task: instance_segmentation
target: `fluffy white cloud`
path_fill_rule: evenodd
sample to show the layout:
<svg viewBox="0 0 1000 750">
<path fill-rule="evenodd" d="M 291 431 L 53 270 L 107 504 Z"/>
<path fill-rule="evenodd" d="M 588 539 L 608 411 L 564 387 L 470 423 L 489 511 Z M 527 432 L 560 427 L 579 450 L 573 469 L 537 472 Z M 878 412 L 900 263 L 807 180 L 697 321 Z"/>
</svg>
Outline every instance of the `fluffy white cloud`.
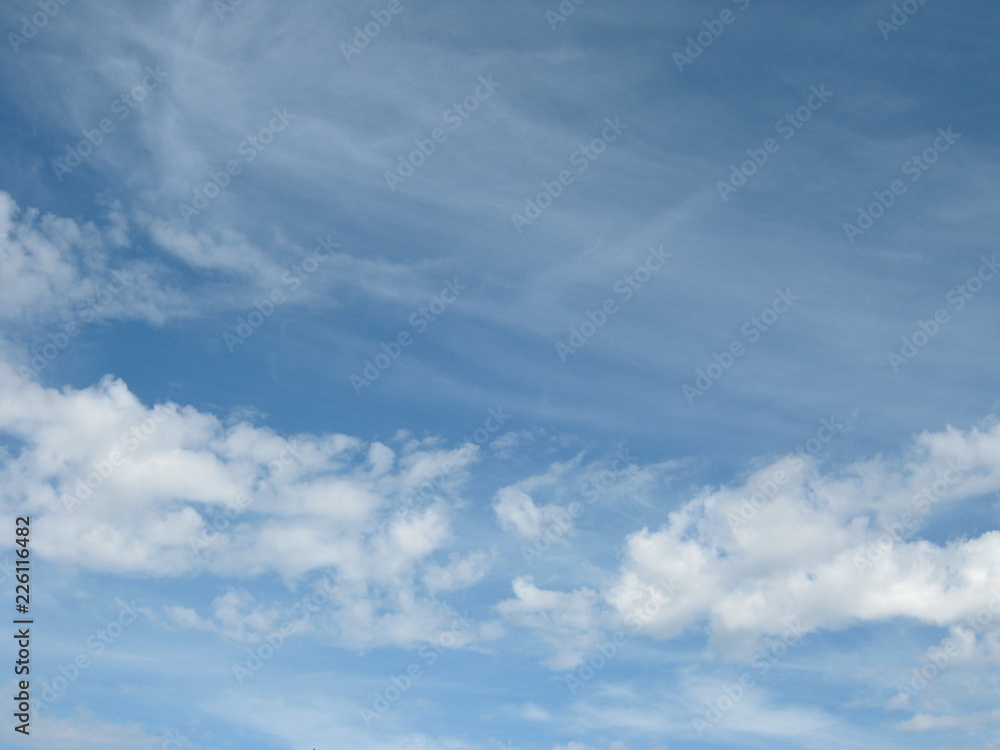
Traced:
<svg viewBox="0 0 1000 750">
<path fill-rule="evenodd" d="M 988 430 L 954 431 L 919 435 L 911 455 L 900 461 L 876 460 L 860 462 L 826 475 L 817 464 L 797 457 L 783 459 L 754 473 L 742 486 L 708 491 L 671 513 L 668 522 L 658 530 L 643 529 L 628 536 L 621 572 L 606 598 L 622 616 L 630 613 L 639 588 L 665 578 L 676 580 L 682 590 L 673 603 L 648 621 L 646 633 L 669 638 L 707 617 L 717 643 L 744 641 L 763 634 L 778 635 L 794 617 L 807 629 L 848 627 L 857 623 L 903 616 L 942 626 L 956 624 L 987 606 L 1000 575 L 1000 531 L 938 544 L 915 537 L 937 507 L 1000 490 L 1000 428 Z"/>
<path fill-rule="evenodd" d="M 91 388 L 55 390 L 22 378 L 0 365 L 0 430 L 16 444 L 0 471 L 7 490 L 2 504 L 10 515 L 30 513 L 37 532 L 33 550 L 43 558 L 71 566 L 110 573 L 173 576 L 201 573 L 257 575 L 273 570 L 291 584 L 319 573 L 334 571 L 342 584 L 329 611 L 314 620 L 357 648 L 387 643 L 411 644 L 433 640 L 457 615 L 433 595 L 472 584 L 484 574 L 493 556 L 475 552 L 442 564 L 438 557 L 452 542 L 451 518 L 458 499 L 448 500 L 477 453 L 466 445 L 447 450 L 411 441 L 393 449 L 342 435 L 284 437 L 239 420 L 225 422 L 212 415 L 172 404 L 151 408 L 141 403 L 119 379 L 107 378 Z M 259 608 L 241 594 L 230 592 L 216 600 L 212 616 L 202 616 L 179 601 L 169 613 L 174 623 L 214 631 L 239 640 L 249 639 L 279 623 L 280 610 Z M 437 500 L 419 509 L 407 503 L 408 493 L 421 479 L 441 474 Z M 430 596 L 417 595 L 422 581 Z"/>
</svg>

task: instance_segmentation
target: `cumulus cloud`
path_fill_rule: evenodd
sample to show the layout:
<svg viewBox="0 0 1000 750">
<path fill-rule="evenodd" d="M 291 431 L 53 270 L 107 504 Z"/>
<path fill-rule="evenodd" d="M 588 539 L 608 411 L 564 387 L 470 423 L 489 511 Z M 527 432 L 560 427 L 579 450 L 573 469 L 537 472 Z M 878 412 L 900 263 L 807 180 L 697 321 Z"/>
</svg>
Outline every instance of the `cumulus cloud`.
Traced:
<svg viewBox="0 0 1000 750">
<path fill-rule="evenodd" d="M 717 643 L 777 634 L 795 617 L 806 630 L 835 629 L 902 616 L 940 626 L 954 625 L 987 606 L 1000 573 L 1000 532 L 991 531 L 974 538 L 935 543 L 919 537 L 919 531 L 937 508 L 1000 490 L 1000 428 L 984 432 L 949 430 L 919 435 L 909 456 L 898 461 L 879 459 L 859 462 L 827 474 L 817 463 L 798 457 L 784 458 L 756 472 L 740 486 L 707 491 L 682 505 L 659 530 L 640 529 L 626 539 L 624 562 L 607 600 L 622 615 L 628 615 L 638 588 L 667 577 L 678 582 L 682 591 L 673 604 L 649 620 L 644 631 L 657 637 L 673 637 L 706 618 Z"/>
<path fill-rule="evenodd" d="M 177 576 L 211 572 L 219 575 L 277 573 L 291 585 L 313 575 L 334 571 L 343 584 L 325 621 L 358 648 L 383 643 L 410 644 L 431 640 L 456 616 L 454 610 L 433 595 L 474 584 L 487 571 L 492 555 L 473 551 L 462 558 L 438 559 L 452 542 L 452 517 L 457 500 L 440 497 L 426 507 L 412 508 L 403 501 L 418 479 L 449 465 L 453 490 L 477 454 L 464 445 L 449 450 L 413 443 L 403 446 L 398 457 L 386 446 L 339 434 L 283 436 L 240 420 L 225 421 L 190 407 L 142 404 L 123 382 L 109 377 L 89 388 L 56 390 L 22 378 L 0 365 L 0 430 L 18 445 L 0 470 L 7 491 L 3 503 L 9 514 L 31 514 L 39 531 L 34 549 L 42 558 L 79 568 L 108 573 Z M 229 592 L 215 601 L 213 615 L 202 616 L 180 601 L 169 612 L 174 623 L 245 639 L 275 624 L 280 613 L 251 606 L 246 593 Z M 417 594 L 421 580 L 430 596 Z"/>
</svg>

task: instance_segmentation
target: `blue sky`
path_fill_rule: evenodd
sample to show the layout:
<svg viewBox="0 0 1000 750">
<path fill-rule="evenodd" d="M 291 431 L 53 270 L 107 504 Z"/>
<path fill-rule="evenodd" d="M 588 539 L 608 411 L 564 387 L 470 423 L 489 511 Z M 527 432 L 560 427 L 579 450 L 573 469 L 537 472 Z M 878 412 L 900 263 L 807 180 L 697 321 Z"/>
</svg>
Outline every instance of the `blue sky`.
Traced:
<svg viewBox="0 0 1000 750">
<path fill-rule="evenodd" d="M 988 3 L 821 1 L 419 3 L 16 1 L 0 10 L 0 469 L 10 545 L 0 575 L 13 597 L 14 518 L 31 515 L 32 589 L 31 738 L 6 728 L 0 747 L 256 750 L 671 750 L 691 748 L 992 748 L 1000 744 L 1000 611 L 998 293 L 997 7 Z"/>
</svg>

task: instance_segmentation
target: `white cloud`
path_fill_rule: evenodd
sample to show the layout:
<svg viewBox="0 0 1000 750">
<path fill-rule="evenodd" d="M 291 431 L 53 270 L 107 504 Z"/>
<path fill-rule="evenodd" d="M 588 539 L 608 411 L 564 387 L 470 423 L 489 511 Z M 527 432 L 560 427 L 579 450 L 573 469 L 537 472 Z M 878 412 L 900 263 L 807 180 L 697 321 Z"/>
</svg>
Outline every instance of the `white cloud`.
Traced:
<svg viewBox="0 0 1000 750">
<path fill-rule="evenodd" d="M 128 214 L 119 200 L 101 199 L 106 208 L 101 226 L 18 207 L 10 194 L 0 191 L 0 277 L 9 280 L 0 301 L 0 319 L 17 323 L 23 329 L 9 337 L 27 344 L 15 353 L 21 361 L 32 359 L 26 351 L 55 343 L 60 352 L 89 325 L 102 320 L 140 320 L 159 326 L 172 319 L 189 318 L 210 310 L 251 310 L 254 302 L 280 291 L 287 305 L 310 304 L 327 306 L 339 304 L 330 288 L 358 283 L 370 296 L 385 301 L 417 304 L 437 282 L 426 275 L 434 263 L 403 264 L 377 259 L 355 257 L 346 251 L 324 249 L 315 269 L 308 269 L 303 263 L 320 245 L 303 248 L 276 238 L 277 250 L 264 250 L 230 227 L 191 230 L 179 222 L 155 217 L 139 207 Z M 192 285 L 177 275 L 177 265 L 197 274 L 198 280 Z M 39 373 L 47 364 L 39 359 L 32 369 Z M 134 249 L 145 244 L 143 255 L 138 257 Z"/>
<path fill-rule="evenodd" d="M 457 614 L 432 595 L 472 583 L 485 573 L 489 560 L 479 554 L 441 566 L 433 556 L 451 545 L 453 503 L 440 499 L 421 509 L 407 508 L 402 500 L 416 478 L 450 463 L 449 483 L 456 488 L 476 453 L 462 447 L 449 451 L 405 446 L 395 464 L 387 447 L 340 435 L 283 437 L 240 420 L 226 422 L 190 407 L 143 405 L 120 380 L 107 378 L 91 388 L 54 390 L 23 379 L 0 365 L 0 430 L 23 443 L 0 469 L 7 491 L 3 503 L 10 513 L 31 513 L 39 531 L 34 549 L 41 558 L 77 568 L 111 573 L 174 576 L 201 573 L 256 575 L 274 570 L 291 585 L 312 573 L 333 570 L 345 583 L 329 613 L 315 620 L 357 648 L 389 643 L 408 645 L 432 640 Z M 216 601 L 214 614 L 204 618 L 180 601 L 170 613 L 175 624 L 216 631 L 243 640 L 278 622 L 278 611 L 253 607 L 239 595 L 230 592 Z M 430 598 L 417 595 L 418 582 L 427 580 Z"/>
<path fill-rule="evenodd" d="M 550 529 L 558 529 L 558 538 L 573 536 L 574 522 L 566 507 L 553 503 L 538 505 L 530 493 L 544 492 L 550 494 L 567 490 L 563 485 L 571 485 L 571 479 L 579 469 L 583 455 L 578 453 L 572 460 L 552 463 L 545 472 L 528 477 L 499 490 L 493 505 L 494 512 L 502 529 L 528 540 L 535 541 Z M 578 494 L 574 500 L 582 499 Z"/>
<path fill-rule="evenodd" d="M 0 319 L 27 324 L 51 323 L 74 315 L 84 323 L 97 319 L 136 318 L 159 324 L 176 307 L 151 279 L 152 267 L 147 263 L 116 256 L 126 238 L 127 224 L 119 205 L 113 204 L 107 216 L 107 225 L 103 230 L 92 223 L 81 223 L 31 209 L 20 210 L 10 194 L 0 191 L 0 276 L 8 281 L 0 301 Z"/>
<path fill-rule="evenodd" d="M 579 665 L 596 644 L 599 636 L 599 598 L 596 591 L 585 588 L 567 592 L 540 589 L 535 585 L 531 576 L 523 576 L 514 580 L 512 585 L 515 597 L 498 603 L 497 609 L 503 617 L 518 626 L 538 631 L 540 636 L 555 652 L 545 663 L 553 669 L 569 669 Z"/>
<path fill-rule="evenodd" d="M 424 575 L 424 583 L 427 589 L 432 593 L 440 591 L 449 591 L 467 588 L 483 578 L 496 561 L 496 552 L 475 551 L 464 556 L 452 554 L 446 566 L 429 565 Z"/>
<path fill-rule="evenodd" d="M 255 643 L 287 623 L 291 618 L 290 614 L 277 607 L 266 608 L 257 603 L 252 595 L 245 590 L 231 589 L 212 602 L 213 614 L 211 618 L 202 618 L 191 608 L 180 606 L 165 607 L 166 615 L 176 624 L 182 627 L 214 632 L 232 640 L 248 643 Z"/>
<path fill-rule="evenodd" d="M 499 524 L 504 530 L 526 539 L 534 541 L 541 537 L 542 533 L 557 524 L 564 526 L 563 535 L 572 531 L 572 519 L 564 507 L 553 505 L 537 506 L 530 496 L 517 487 L 505 487 L 499 491 L 493 507 Z"/>
<path fill-rule="evenodd" d="M 149 219 L 148 230 L 151 238 L 159 247 L 173 255 L 191 268 L 200 271 L 222 271 L 253 279 L 261 278 L 275 283 L 280 275 L 279 269 L 269 260 L 265 254 L 233 230 L 221 230 L 217 236 L 207 230 L 189 231 L 176 222 Z"/>
<path fill-rule="evenodd" d="M 859 462 L 827 475 L 814 463 L 794 458 L 783 459 L 754 473 L 742 486 L 708 491 L 677 509 L 661 529 L 636 531 L 626 539 L 625 561 L 608 599 L 621 615 L 629 615 L 637 588 L 667 577 L 677 581 L 682 591 L 674 602 L 650 620 L 645 632 L 658 637 L 672 637 L 707 617 L 717 644 L 782 632 L 790 618 L 799 618 L 806 629 L 835 628 L 903 616 L 944 627 L 983 609 L 992 595 L 990 583 L 1000 575 L 1000 532 L 939 544 L 912 538 L 936 504 L 952 503 L 1000 489 L 1000 428 L 988 432 L 951 430 L 918 436 L 913 453 L 902 461 L 875 460 Z M 884 530 L 909 513 L 908 528 L 896 527 L 900 537 L 892 543 Z"/>
</svg>

